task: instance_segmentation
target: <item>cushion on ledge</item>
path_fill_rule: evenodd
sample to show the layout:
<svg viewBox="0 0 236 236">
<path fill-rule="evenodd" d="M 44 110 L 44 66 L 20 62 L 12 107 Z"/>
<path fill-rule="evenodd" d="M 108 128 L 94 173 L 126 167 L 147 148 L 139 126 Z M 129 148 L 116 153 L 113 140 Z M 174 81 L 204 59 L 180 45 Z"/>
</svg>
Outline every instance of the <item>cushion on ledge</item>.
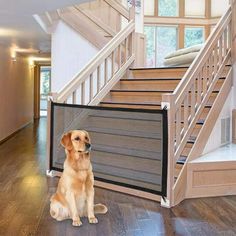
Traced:
<svg viewBox="0 0 236 236">
<path fill-rule="evenodd" d="M 180 49 L 167 55 L 165 58 L 166 59 L 172 58 L 178 56 L 183 55 L 194 52 L 199 52 L 201 49 L 203 45 L 204 44 L 197 44 L 199 45 L 195 45 L 187 48 Z"/>
<path fill-rule="evenodd" d="M 167 66 L 177 66 L 190 65 L 198 54 L 200 52 L 192 52 L 190 53 L 177 56 L 167 59 L 164 60 L 164 65 Z"/>
</svg>

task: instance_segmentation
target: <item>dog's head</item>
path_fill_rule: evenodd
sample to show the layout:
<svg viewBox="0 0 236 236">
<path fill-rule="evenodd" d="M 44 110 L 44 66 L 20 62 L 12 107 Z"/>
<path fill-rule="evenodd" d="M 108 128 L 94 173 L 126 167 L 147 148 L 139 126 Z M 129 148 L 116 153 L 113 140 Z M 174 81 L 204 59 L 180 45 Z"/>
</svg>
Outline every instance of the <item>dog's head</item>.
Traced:
<svg viewBox="0 0 236 236">
<path fill-rule="evenodd" d="M 75 152 L 82 153 L 87 153 L 91 151 L 91 143 L 89 135 L 87 131 L 81 130 L 72 130 L 74 131 L 69 131 L 69 132 L 64 134 L 61 139 L 61 144 L 65 149 L 69 151 L 74 150 Z"/>
</svg>

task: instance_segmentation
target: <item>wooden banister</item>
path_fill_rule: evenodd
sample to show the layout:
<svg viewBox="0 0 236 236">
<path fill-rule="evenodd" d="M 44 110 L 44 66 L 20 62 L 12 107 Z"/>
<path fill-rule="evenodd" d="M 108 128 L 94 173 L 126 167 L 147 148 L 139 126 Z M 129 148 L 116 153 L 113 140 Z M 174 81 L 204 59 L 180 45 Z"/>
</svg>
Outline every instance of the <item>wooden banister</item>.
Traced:
<svg viewBox="0 0 236 236">
<path fill-rule="evenodd" d="M 178 98 L 181 92 L 184 91 L 184 87 L 189 86 L 190 83 L 191 85 L 191 79 L 195 76 L 198 71 L 198 68 L 202 66 L 206 59 L 209 54 L 212 50 L 215 45 L 216 41 L 222 33 L 225 28 L 229 23 L 231 19 L 231 7 L 229 7 L 226 13 L 221 18 L 214 29 L 211 34 L 206 41 L 205 45 L 203 46 L 198 55 L 193 62 L 178 85 L 173 93 L 173 95 L 174 93 L 176 98 Z"/>
<path fill-rule="evenodd" d="M 165 94 L 162 98 L 162 107 L 167 107 L 168 111 L 168 118 L 169 124 L 168 133 L 168 141 L 169 145 L 168 150 L 168 162 L 170 166 L 168 174 L 168 191 L 169 195 L 167 197 L 170 201 L 170 206 L 172 206 L 174 202 L 173 196 L 174 182 L 174 169 L 173 167 L 179 159 L 202 112 L 210 98 L 210 97 L 215 86 L 218 81 L 231 57 L 232 25 L 232 8 L 230 6 L 224 15 L 223 15 L 196 58 L 185 74 L 181 81 L 172 94 Z M 181 172 L 179 177 L 187 173 Z"/>
<path fill-rule="evenodd" d="M 65 102 L 79 86 L 92 76 L 92 72 L 93 74 L 97 69 L 100 70 L 99 66 L 107 60 L 109 59 L 112 68 L 114 69 L 116 65 L 115 64 L 115 60 L 110 59 L 108 58 L 120 47 L 122 47 L 126 48 L 125 45 L 125 40 L 130 40 L 131 44 L 131 48 L 129 48 L 127 53 L 131 52 L 133 54 L 132 47 L 133 33 L 135 29 L 135 25 L 133 21 L 132 21 L 121 31 L 101 50 L 99 52 L 74 78 L 62 89 L 59 91 L 57 100 L 59 101 L 57 102 Z"/>
</svg>

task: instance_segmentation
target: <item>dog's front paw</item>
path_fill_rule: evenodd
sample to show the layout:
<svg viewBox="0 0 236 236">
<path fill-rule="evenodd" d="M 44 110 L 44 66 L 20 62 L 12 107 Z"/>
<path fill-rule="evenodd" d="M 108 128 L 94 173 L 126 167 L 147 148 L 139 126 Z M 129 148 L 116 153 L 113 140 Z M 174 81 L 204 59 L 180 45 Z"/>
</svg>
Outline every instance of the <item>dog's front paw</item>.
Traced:
<svg viewBox="0 0 236 236">
<path fill-rule="evenodd" d="M 98 222 L 97 218 L 95 217 L 91 217 L 89 218 L 88 219 L 90 224 L 97 224 Z"/>
<path fill-rule="evenodd" d="M 82 224 L 81 220 L 78 218 L 74 219 L 73 220 L 72 225 L 75 226 L 81 226 Z"/>
</svg>

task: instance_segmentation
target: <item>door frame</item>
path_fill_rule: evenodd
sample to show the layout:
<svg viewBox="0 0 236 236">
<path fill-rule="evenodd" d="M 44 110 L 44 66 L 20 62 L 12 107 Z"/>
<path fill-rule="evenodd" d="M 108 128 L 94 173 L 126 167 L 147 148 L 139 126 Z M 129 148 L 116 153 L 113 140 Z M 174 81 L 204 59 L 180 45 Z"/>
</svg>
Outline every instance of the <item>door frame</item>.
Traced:
<svg viewBox="0 0 236 236">
<path fill-rule="evenodd" d="M 51 66 L 51 63 L 49 62 L 35 62 L 34 69 L 34 119 L 39 119 L 40 117 L 40 70 L 42 66 Z"/>
</svg>

